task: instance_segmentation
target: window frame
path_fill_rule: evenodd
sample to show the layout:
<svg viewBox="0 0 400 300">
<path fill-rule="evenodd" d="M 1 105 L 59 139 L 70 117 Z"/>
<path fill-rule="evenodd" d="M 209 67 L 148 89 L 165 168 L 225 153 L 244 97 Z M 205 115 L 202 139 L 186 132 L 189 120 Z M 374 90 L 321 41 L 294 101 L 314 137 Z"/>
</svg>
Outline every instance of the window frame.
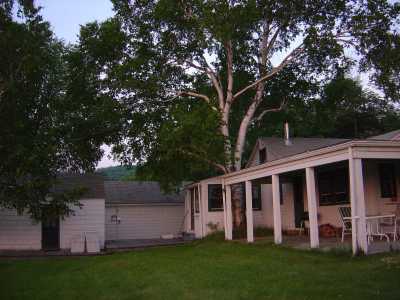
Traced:
<svg viewBox="0 0 400 300">
<path fill-rule="evenodd" d="M 379 163 L 378 169 L 379 167 L 380 192 L 381 198 L 392 198 L 397 197 L 397 180 L 396 167 L 394 163 L 386 162 L 381 162 L 383 163 Z M 385 191 L 384 185 L 384 181 L 389 181 L 392 186 L 391 193 L 388 194 L 388 191 Z M 389 168 L 389 173 L 388 171 Z"/>
<path fill-rule="evenodd" d="M 261 188 L 261 184 L 253 184 L 252 182 L 252 205 L 253 211 L 261 211 L 262 209 L 262 197 Z M 255 193 L 257 193 L 257 197 L 259 205 L 255 205 L 255 201 L 256 197 L 255 198 Z M 245 193 L 244 194 L 245 196 Z"/>
<path fill-rule="evenodd" d="M 199 193 L 199 189 L 197 186 L 193 188 L 192 191 L 194 199 L 194 209 L 195 207 L 194 212 L 195 214 L 199 214 L 200 212 L 200 204 Z"/>
<path fill-rule="evenodd" d="M 224 210 L 223 201 L 223 194 L 222 184 L 208 184 L 208 211 L 211 212 L 215 212 L 222 211 Z M 221 191 L 220 197 L 222 198 L 219 200 L 221 205 L 220 207 L 214 207 L 213 208 L 211 200 L 212 202 L 211 192 L 212 188 L 216 188 L 219 187 Z"/>
<path fill-rule="evenodd" d="M 330 206 L 341 205 L 350 203 L 349 184 L 349 180 L 348 169 L 344 167 L 339 168 L 335 169 L 321 171 L 317 173 L 318 197 L 320 206 Z M 329 193 L 322 193 L 323 189 L 322 184 L 328 184 Z M 344 181 L 342 182 L 336 179 L 344 176 Z M 342 183 L 345 186 L 341 186 Z M 340 199 L 344 197 L 344 200 Z"/>
<path fill-rule="evenodd" d="M 259 154 L 258 152 L 259 158 L 259 163 L 262 164 L 266 162 L 267 160 L 267 156 L 266 147 L 259 149 Z"/>
</svg>

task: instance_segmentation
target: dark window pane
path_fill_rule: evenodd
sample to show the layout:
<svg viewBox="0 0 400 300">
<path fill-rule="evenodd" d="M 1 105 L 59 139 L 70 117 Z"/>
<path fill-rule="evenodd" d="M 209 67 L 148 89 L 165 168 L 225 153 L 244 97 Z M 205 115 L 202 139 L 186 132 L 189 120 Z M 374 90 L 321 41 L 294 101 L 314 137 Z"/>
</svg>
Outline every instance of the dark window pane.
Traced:
<svg viewBox="0 0 400 300">
<path fill-rule="evenodd" d="M 208 197 L 209 211 L 223 210 L 223 206 L 222 189 L 222 185 L 220 184 L 211 184 L 209 185 L 208 186 Z"/>
<path fill-rule="evenodd" d="M 259 158 L 260 164 L 265 163 L 266 161 L 266 148 L 262 148 L 264 149 L 259 150 Z"/>
<path fill-rule="evenodd" d="M 349 203 L 349 196 L 348 189 L 349 191 L 348 182 L 348 172 L 347 168 L 340 168 L 340 169 L 325 171 L 318 173 L 317 177 L 319 196 L 319 201 L 321 206 L 326 205 L 334 205 L 338 204 Z"/>
<path fill-rule="evenodd" d="M 379 165 L 380 182 L 381 190 L 381 197 L 384 198 L 394 197 L 397 195 L 396 182 L 396 178 L 395 165 L 390 163 L 383 163 Z"/>
<path fill-rule="evenodd" d="M 253 182 L 252 187 L 252 202 L 253 210 L 260 210 L 262 209 L 261 202 L 261 184 L 254 184 Z"/>
<path fill-rule="evenodd" d="M 199 213 L 200 211 L 199 204 L 199 200 L 198 187 L 197 187 L 193 189 L 194 194 L 195 206 L 195 213 Z"/>
</svg>

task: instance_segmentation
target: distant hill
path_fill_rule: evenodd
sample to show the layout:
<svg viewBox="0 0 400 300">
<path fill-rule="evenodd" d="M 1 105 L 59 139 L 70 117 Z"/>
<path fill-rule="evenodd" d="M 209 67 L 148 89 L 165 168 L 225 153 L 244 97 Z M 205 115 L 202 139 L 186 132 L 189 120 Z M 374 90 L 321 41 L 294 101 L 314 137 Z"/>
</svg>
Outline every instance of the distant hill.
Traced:
<svg viewBox="0 0 400 300">
<path fill-rule="evenodd" d="M 128 168 L 124 166 L 111 166 L 113 167 L 100 168 L 96 170 L 96 173 L 102 174 L 105 178 L 105 180 L 133 180 L 135 179 L 136 167 Z"/>
</svg>

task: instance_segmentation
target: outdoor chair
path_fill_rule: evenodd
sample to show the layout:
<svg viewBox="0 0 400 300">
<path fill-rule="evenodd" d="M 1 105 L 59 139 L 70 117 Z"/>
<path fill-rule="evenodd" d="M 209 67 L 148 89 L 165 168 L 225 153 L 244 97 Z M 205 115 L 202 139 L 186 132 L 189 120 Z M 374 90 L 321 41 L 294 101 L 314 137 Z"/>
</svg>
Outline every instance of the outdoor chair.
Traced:
<svg viewBox="0 0 400 300">
<path fill-rule="evenodd" d="M 351 234 L 352 232 L 351 210 L 351 208 L 349 207 L 339 207 L 338 210 L 339 210 L 339 214 L 341 218 L 342 228 L 342 236 L 341 240 L 343 244 L 344 241 L 344 236 L 347 234 Z"/>
<path fill-rule="evenodd" d="M 307 212 L 303 212 L 303 215 L 301 216 L 300 225 L 299 235 L 303 234 L 301 233 L 304 232 L 305 232 L 305 222 L 309 222 L 309 213 Z"/>
<path fill-rule="evenodd" d="M 393 217 L 382 218 L 380 224 L 379 225 L 382 234 L 393 236 L 393 241 L 396 241 L 398 232 L 397 233 L 398 227 L 397 220 L 397 216 L 393 216 Z"/>
</svg>

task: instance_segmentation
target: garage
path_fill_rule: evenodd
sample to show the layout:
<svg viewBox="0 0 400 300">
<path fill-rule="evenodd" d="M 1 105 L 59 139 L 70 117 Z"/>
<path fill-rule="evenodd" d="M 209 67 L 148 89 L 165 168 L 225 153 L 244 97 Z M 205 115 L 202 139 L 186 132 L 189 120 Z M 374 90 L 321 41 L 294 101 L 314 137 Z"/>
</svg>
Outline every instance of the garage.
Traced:
<svg viewBox="0 0 400 300">
<path fill-rule="evenodd" d="M 112 181 L 106 181 L 104 185 L 106 198 L 106 241 L 125 240 L 152 239 L 158 239 L 162 237 L 175 237 L 180 236 L 183 230 L 184 206 L 183 196 L 177 193 L 165 194 L 161 191 L 159 184 L 155 182 Z"/>
</svg>

